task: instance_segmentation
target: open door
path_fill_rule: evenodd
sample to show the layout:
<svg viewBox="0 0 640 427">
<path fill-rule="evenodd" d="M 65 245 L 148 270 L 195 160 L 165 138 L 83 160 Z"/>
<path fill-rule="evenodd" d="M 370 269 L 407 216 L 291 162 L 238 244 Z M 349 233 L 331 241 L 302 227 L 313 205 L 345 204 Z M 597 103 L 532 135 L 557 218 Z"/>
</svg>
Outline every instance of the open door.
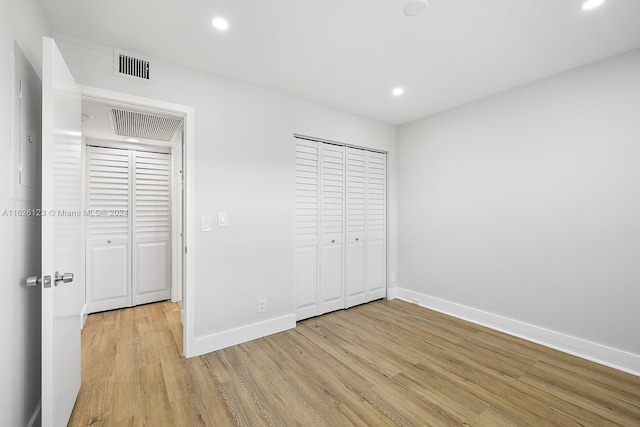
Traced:
<svg viewBox="0 0 640 427">
<path fill-rule="evenodd" d="M 82 264 L 83 249 L 81 219 L 81 182 L 81 93 L 54 41 L 46 36 L 43 40 L 42 159 L 42 275 L 39 279 L 42 288 L 42 427 L 66 426 L 80 388 L 81 349 L 80 345 L 81 315 L 84 304 L 84 276 Z"/>
</svg>

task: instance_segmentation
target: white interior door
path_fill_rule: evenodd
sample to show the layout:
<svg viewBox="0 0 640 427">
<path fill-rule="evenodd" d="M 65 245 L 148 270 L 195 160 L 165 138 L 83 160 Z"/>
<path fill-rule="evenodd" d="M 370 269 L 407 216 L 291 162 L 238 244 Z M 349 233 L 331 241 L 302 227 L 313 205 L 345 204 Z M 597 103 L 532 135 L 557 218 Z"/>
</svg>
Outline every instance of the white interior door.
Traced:
<svg viewBox="0 0 640 427">
<path fill-rule="evenodd" d="M 346 152 L 346 268 L 346 307 L 351 307 L 366 302 L 365 271 L 365 238 L 366 216 L 366 193 L 365 180 L 366 158 L 367 152 L 362 149 L 347 147 Z"/>
<path fill-rule="evenodd" d="M 83 244 L 81 230 L 81 206 L 81 94 L 54 41 L 46 36 L 43 40 L 42 189 L 42 207 L 45 214 L 42 219 L 42 426 L 47 427 L 66 426 L 80 388 L 80 343 L 81 313 L 84 303 Z M 74 274 L 74 280 L 67 283 L 55 280 L 55 271 Z"/>
<path fill-rule="evenodd" d="M 367 152 L 366 177 L 366 213 L 366 284 L 367 302 L 386 297 L 386 153 Z"/>
<path fill-rule="evenodd" d="M 320 182 L 321 193 L 320 198 L 320 290 L 320 314 L 345 308 L 344 289 L 344 217 L 345 199 L 344 195 L 345 173 L 345 147 L 319 143 L 320 149 L 320 165 L 321 169 Z"/>
<path fill-rule="evenodd" d="M 294 282 L 296 319 L 300 320 L 318 315 L 318 260 L 319 200 L 319 169 L 318 144 L 312 141 L 300 140 L 296 143 L 295 162 L 295 229 Z"/>
<path fill-rule="evenodd" d="M 133 279 L 132 304 L 136 305 L 170 299 L 171 295 L 171 189 L 171 159 L 169 154 L 135 151 L 132 152 L 134 168 L 134 184 L 132 205 L 133 265 Z"/>
<path fill-rule="evenodd" d="M 92 213 L 86 219 L 86 235 L 87 245 L 86 260 L 87 290 L 87 309 L 89 313 L 131 306 L 130 253 L 130 220 L 129 215 L 131 176 L 130 159 L 131 155 L 130 150 L 95 147 L 88 146 L 87 151 L 87 210 Z"/>
</svg>

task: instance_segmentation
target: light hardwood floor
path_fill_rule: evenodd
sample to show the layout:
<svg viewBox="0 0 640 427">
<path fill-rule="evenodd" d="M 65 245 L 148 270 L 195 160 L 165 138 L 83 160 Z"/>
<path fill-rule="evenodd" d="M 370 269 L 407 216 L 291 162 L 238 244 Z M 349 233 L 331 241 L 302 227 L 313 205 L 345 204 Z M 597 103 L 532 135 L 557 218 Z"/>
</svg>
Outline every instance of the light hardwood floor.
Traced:
<svg viewBox="0 0 640 427">
<path fill-rule="evenodd" d="M 640 426 L 640 378 L 398 300 L 375 302 L 300 322 L 295 329 L 191 359 L 180 357 L 182 336 L 178 304 L 161 303 L 90 315 L 82 334 L 83 367 L 82 387 L 69 425 L 74 426 L 353 426 L 461 426 L 607 426 L 611 425 Z"/>
</svg>

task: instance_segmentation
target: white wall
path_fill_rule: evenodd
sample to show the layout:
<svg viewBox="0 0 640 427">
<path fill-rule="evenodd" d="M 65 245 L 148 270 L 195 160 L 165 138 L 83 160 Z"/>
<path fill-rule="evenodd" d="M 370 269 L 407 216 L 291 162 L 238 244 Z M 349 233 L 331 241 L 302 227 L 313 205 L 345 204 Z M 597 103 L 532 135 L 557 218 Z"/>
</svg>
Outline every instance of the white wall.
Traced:
<svg viewBox="0 0 640 427">
<path fill-rule="evenodd" d="M 113 76 L 112 47 L 93 45 L 57 34 L 56 40 L 73 74 L 80 84 L 102 88 L 194 107 L 196 140 L 195 145 L 195 220 L 198 227 L 195 244 L 195 269 L 196 285 L 195 330 L 198 352 L 210 351 L 269 330 L 268 324 L 293 326 L 293 197 L 294 133 L 300 133 L 389 151 L 389 272 L 396 272 L 396 131 L 395 127 L 304 101 L 152 61 L 152 82 L 140 82 Z M 200 218 L 205 215 L 215 219 L 220 211 L 227 212 L 229 226 L 206 233 L 199 231 Z M 258 298 L 267 298 L 267 312 L 257 313 Z"/>
<path fill-rule="evenodd" d="M 13 47 L 11 27 L 11 19 L 8 0 L 0 0 L 0 65 L 0 121 L 0 158 L 9 158 L 10 154 L 10 70 L 8 63 Z M 13 409 L 12 386 L 13 355 L 10 346 L 2 346 L 0 353 L 0 425 L 11 425 Z M 3 294 L 8 296 L 0 299 L 0 342 L 9 343 L 13 341 L 13 285 L 12 281 L 2 280 Z M 11 260 L 12 240 L 4 238 L 12 235 L 11 228 L 11 222 L 5 218 L 0 217 L 0 246 L 0 268 L 4 271 L 11 268 Z M 9 196 L 10 176 L 7 168 L 0 168 L 0 202 L 4 208 L 10 205 Z"/>
<path fill-rule="evenodd" d="M 0 340 L 3 344 L 0 353 L 0 425 L 22 426 L 27 424 L 37 409 L 40 395 L 40 290 L 36 288 L 25 288 L 24 281 L 27 276 L 39 274 L 39 228 L 33 220 L 0 216 L 0 270 L 3 274 L 2 287 L 4 296 L 0 300 Z M 6 210 L 35 207 L 34 203 L 17 201 L 11 198 L 9 193 L 11 178 L 9 169 L 11 130 L 11 68 L 10 61 L 15 39 L 39 75 L 41 75 L 42 35 L 50 35 L 50 29 L 39 2 L 33 0 L 9 1 L 1 0 L 0 8 L 0 158 L 6 160 L 5 167 L 0 168 L 0 213 Z"/>
<path fill-rule="evenodd" d="M 640 49 L 398 127 L 399 245 L 399 296 L 419 299 L 422 304 L 510 331 L 630 371 L 640 373 L 640 162 Z"/>
</svg>

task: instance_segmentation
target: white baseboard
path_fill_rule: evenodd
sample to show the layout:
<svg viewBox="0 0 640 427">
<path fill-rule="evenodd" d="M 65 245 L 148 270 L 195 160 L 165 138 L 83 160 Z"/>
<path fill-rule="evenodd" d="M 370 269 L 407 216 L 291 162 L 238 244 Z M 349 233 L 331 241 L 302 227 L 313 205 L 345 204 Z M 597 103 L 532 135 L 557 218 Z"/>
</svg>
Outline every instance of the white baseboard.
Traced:
<svg viewBox="0 0 640 427">
<path fill-rule="evenodd" d="M 399 288 L 398 287 L 394 287 L 392 288 L 388 288 L 387 291 L 387 297 L 385 297 L 389 300 L 397 299 L 398 297 L 398 292 Z"/>
<path fill-rule="evenodd" d="M 41 400 L 40 400 L 37 405 L 32 414 L 27 425 L 27 427 L 32 427 L 39 426 L 40 424 L 40 418 L 39 420 L 41 409 Z"/>
<path fill-rule="evenodd" d="M 579 338 L 502 316 L 406 289 L 396 288 L 398 298 L 411 303 L 418 301 L 420 306 L 496 330 L 570 354 L 635 375 L 640 377 L 640 355 L 631 353 Z"/>
<path fill-rule="evenodd" d="M 296 324 L 296 318 L 294 313 L 287 315 L 244 326 L 195 339 L 195 352 L 194 356 L 198 356 L 204 354 L 262 337 L 286 330 L 295 328 Z"/>
<path fill-rule="evenodd" d="M 83 329 L 87 319 L 88 313 L 88 305 L 85 303 L 81 312 L 81 324 L 80 326 L 81 330 Z"/>
</svg>

